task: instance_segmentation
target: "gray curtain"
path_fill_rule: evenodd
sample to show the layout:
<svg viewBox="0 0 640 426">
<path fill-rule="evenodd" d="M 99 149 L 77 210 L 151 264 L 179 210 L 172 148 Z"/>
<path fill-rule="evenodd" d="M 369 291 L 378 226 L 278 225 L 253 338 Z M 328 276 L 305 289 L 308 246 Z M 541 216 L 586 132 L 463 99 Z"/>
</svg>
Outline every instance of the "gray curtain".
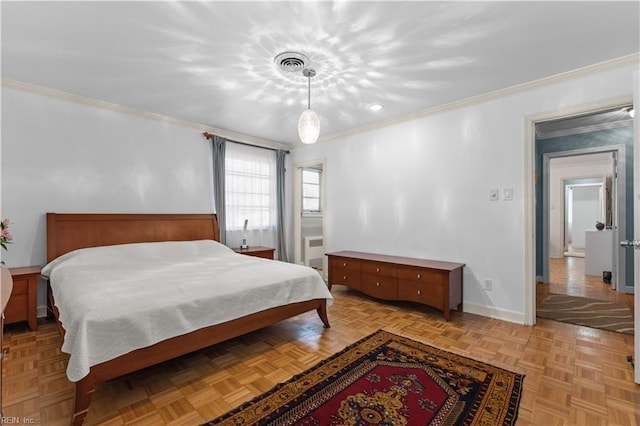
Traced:
<svg viewBox="0 0 640 426">
<path fill-rule="evenodd" d="M 277 194 L 277 251 L 279 260 L 289 262 L 286 250 L 285 226 L 285 175 L 286 171 L 285 166 L 285 161 L 287 152 L 283 150 L 276 150 L 276 154 Z"/>
<path fill-rule="evenodd" d="M 214 135 L 212 139 L 213 155 L 213 181 L 214 203 L 220 230 L 220 242 L 225 245 L 226 241 L 226 225 L 225 202 L 225 156 L 226 138 Z"/>
</svg>

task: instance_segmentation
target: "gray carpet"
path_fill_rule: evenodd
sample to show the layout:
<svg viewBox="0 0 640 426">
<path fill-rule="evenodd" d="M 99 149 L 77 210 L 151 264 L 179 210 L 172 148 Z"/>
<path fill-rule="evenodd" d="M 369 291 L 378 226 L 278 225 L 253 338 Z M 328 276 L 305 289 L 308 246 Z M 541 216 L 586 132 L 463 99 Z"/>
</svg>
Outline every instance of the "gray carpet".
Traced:
<svg viewBox="0 0 640 426">
<path fill-rule="evenodd" d="M 537 308 L 537 316 L 554 320 L 595 328 L 629 334 L 633 334 L 634 330 L 633 317 L 631 310 L 625 305 L 607 301 L 550 293 L 539 304 Z"/>
</svg>

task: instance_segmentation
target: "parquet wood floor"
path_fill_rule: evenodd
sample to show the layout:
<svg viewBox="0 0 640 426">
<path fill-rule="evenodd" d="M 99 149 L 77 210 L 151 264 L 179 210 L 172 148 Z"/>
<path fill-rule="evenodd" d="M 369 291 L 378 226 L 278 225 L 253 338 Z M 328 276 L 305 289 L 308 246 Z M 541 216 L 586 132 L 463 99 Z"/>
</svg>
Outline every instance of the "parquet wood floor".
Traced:
<svg viewBox="0 0 640 426">
<path fill-rule="evenodd" d="M 550 284 L 544 284 L 538 283 L 537 288 L 537 300 L 540 301 L 542 297 L 548 293 L 565 294 L 574 296 L 591 298 L 625 304 L 634 312 L 634 299 L 633 294 L 626 294 L 612 290 L 610 285 L 603 282 L 601 276 L 585 275 L 585 259 L 578 257 L 565 257 L 563 258 L 550 258 Z"/>
<path fill-rule="evenodd" d="M 98 386 L 86 423 L 90 425 L 195 425 L 209 420 L 254 397 L 380 328 L 514 371 L 526 374 L 517 425 L 640 425 L 640 386 L 633 384 L 633 370 L 624 358 L 634 350 L 632 336 L 544 320 L 533 328 L 465 313 L 453 312 L 451 322 L 445 322 L 440 312 L 416 304 L 380 302 L 341 286 L 333 286 L 335 301 L 328 309 L 332 327 L 325 330 L 314 311 L 229 341 Z M 24 326 L 7 327 L 5 345 L 9 348 L 8 359 L 3 362 L 3 399 L 5 416 L 15 416 L 44 425 L 68 425 L 73 396 L 72 387 L 65 377 L 66 355 L 60 353 L 61 340 L 53 323 L 40 325 L 38 332 L 31 332 Z"/>
</svg>

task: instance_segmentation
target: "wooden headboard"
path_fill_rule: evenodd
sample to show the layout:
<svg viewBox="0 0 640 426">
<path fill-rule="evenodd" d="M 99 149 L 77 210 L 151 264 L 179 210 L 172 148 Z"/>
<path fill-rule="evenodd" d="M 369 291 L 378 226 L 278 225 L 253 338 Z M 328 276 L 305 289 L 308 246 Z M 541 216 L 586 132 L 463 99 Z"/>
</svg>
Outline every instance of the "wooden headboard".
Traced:
<svg viewBox="0 0 640 426">
<path fill-rule="evenodd" d="M 219 227 L 216 214 L 69 214 L 47 213 L 47 262 L 75 249 L 100 246 L 140 242 L 179 241 L 210 239 L 220 241 Z"/>
</svg>

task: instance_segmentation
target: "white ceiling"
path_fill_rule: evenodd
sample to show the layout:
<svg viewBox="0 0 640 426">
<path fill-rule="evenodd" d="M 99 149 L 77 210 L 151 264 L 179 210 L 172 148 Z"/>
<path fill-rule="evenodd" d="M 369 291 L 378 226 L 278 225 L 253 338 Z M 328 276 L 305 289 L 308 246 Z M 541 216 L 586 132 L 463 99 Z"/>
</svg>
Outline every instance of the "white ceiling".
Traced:
<svg viewBox="0 0 640 426">
<path fill-rule="evenodd" d="M 276 142 L 298 144 L 297 120 L 307 103 L 307 79 L 300 73 L 286 74 L 278 70 L 272 60 L 280 52 L 292 50 L 306 53 L 318 75 L 311 81 L 311 105 L 321 118 L 321 139 L 452 102 L 640 52 L 640 3 L 636 1 L 452 2 L 447 1 L 377 2 L 342 1 L 338 2 L 219 2 L 79 1 L 1 2 L 2 38 L 1 77 L 45 87 Z M 384 110 L 374 113 L 365 107 L 373 103 L 383 103 Z"/>
</svg>

